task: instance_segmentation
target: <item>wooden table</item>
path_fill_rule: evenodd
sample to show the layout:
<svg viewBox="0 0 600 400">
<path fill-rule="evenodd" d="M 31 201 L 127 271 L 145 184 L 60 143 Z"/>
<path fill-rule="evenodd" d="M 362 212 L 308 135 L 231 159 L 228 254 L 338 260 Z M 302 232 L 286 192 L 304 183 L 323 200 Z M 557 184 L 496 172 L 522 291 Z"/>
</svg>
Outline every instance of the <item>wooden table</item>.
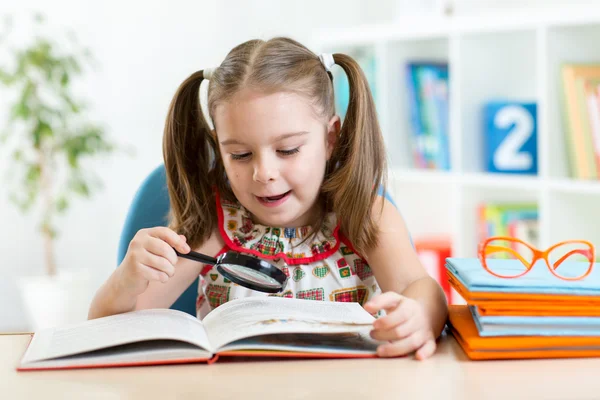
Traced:
<svg viewBox="0 0 600 400">
<path fill-rule="evenodd" d="M 600 359 L 539 360 L 521 361 L 468 361 L 452 337 L 442 337 L 438 351 L 433 358 L 420 362 L 411 358 L 332 360 L 306 360 L 219 362 L 212 365 L 200 364 L 56 371 L 16 372 L 15 368 L 30 339 L 30 335 L 0 335 L 0 398 L 13 399 L 64 399 L 68 398 L 103 399 L 169 399 L 173 398 L 214 399 L 343 399 L 477 399 L 600 399 Z"/>
</svg>

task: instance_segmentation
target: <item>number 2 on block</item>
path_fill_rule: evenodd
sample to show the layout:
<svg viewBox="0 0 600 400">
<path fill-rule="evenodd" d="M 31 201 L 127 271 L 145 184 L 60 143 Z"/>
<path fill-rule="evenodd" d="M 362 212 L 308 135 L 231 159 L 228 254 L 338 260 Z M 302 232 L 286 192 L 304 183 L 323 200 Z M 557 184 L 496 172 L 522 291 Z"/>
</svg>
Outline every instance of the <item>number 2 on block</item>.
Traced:
<svg viewBox="0 0 600 400">
<path fill-rule="evenodd" d="M 526 170 L 531 169 L 533 162 L 532 154 L 519 152 L 524 143 L 530 138 L 533 133 L 534 122 L 532 116 L 522 107 L 513 105 L 502 108 L 496 115 L 494 119 L 494 125 L 499 129 L 506 129 L 513 125 L 513 129 L 509 131 L 506 137 L 498 147 L 493 156 L 493 161 L 497 169 L 506 170 Z"/>
</svg>

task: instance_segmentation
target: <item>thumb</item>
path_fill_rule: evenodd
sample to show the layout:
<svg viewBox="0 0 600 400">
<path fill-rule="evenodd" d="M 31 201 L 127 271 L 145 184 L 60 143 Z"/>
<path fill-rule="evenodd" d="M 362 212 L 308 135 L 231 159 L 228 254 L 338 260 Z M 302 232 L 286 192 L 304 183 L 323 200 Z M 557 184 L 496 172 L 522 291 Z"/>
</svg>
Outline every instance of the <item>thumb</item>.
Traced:
<svg viewBox="0 0 600 400">
<path fill-rule="evenodd" d="M 435 353 L 436 348 L 436 344 L 435 340 L 431 339 L 429 339 L 416 353 L 416 358 L 419 360 L 423 360 L 430 357 L 431 356 Z"/>
</svg>

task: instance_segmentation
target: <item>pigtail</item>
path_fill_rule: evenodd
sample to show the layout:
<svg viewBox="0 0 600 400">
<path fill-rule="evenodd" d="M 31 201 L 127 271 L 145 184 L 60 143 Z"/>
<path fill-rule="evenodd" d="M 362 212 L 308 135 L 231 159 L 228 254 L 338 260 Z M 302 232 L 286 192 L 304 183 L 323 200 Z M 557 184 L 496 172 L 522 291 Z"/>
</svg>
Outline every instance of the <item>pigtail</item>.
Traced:
<svg viewBox="0 0 600 400">
<path fill-rule="evenodd" d="M 171 209 L 171 217 L 170 228 L 179 233 L 185 235 L 191 247 L 197 246 L 209 238 L 216 226 L 216 209 L 213 190 L 215 172 L 211 165 L 215 155 L 215 142 L 201 109 L 199 91 L 204 75 L 204 71 L 198 71 L 187 78 L 180 86 L 171 102 L 165 126 L 163 142 L 163 152 Z"/>
<path fill-rule="evenodd" d="M 386 185 L 386 156 L 384 142 L 378 122 L 374 101 L 366 77 L 357 62 L 349 56 L 337 53 L 333 55 L 335 63 L 343 69 L 348 77 L 350 98 L 345 118 L 342 125 L 337 144 L 327 167 L 323 191 L 331 207 L 341 218 L 341 229 L 359 253 L 363 253 L 377 244 L 377 230 L 372 214 L 372 210 L 380 185 Z"/>
</svg>

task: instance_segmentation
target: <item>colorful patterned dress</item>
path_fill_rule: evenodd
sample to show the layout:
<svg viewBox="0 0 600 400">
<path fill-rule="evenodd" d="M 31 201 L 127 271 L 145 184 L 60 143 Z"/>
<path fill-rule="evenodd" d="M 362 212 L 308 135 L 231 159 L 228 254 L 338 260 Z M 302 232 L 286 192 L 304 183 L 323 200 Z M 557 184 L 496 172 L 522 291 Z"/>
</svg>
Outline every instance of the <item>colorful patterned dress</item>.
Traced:
<svg viewBox="0 0 600 400">
<path fill-rule="evenodd" d="M 325 301 L 357 302 L 363 305 L 373 296 L 381 292 L 370 267 L 354 250 L 349 242 L 339 231 L 339 225 L 334 213 L 328 214 L 323 225 L 317 235 L 303 242 L 304 238 L 310 235 L 311 227 L 291 228 L 276 228 L 253 223 L 247 210 L 238 203 L 232 203 L 221 200 L 217 193 L 217 204 L 219 229 L 225 245 L 218 255 L 228 251 L 235 251 L 256 256 L 280 268 L 289 277 L 284 291 L 275 295 L 252 290 L 235 284 L 220 274 L 215 267 L 206 264 L 201 272 L 199 290 L 196 304 L 197 316 L 201 319 L 213 309 L 230 300 L 253 296 L 275 296 Z"/>
</svg>

